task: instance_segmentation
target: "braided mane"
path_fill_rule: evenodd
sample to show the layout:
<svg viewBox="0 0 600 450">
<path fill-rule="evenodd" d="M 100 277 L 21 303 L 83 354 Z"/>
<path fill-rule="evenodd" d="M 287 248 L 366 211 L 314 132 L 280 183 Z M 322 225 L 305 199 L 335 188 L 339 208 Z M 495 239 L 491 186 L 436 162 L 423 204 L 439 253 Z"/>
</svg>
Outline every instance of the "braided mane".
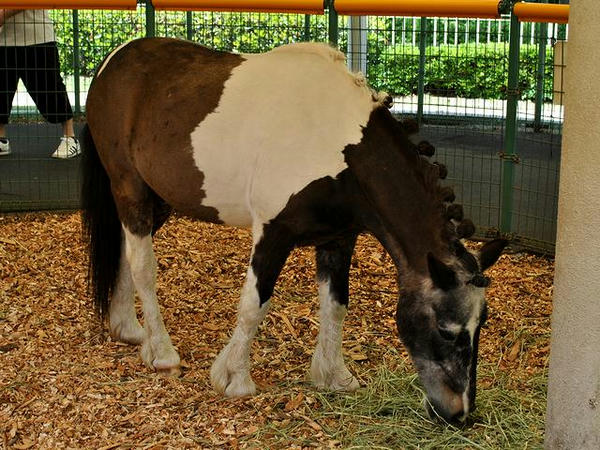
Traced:
<svg viewBox="0 0 600 450">
<path fill-rule="evenodd" d="M 462 246 L 460 239 L 471 237 L 476 230 L 472 220 L 464 218 L 464 213 L 462 205 L 455 203 L 456 197 L 452 188 L 441 185 L 440 180 L 446 179 L 448 172 L 444 164 L 436 162 L 431 163 L 428 159 L 435 154 L 435 147 L 427 141 L 423 140 L 415 142 L 419 129 L 418 123 L 413 119 L 403 119 L 399 124 L 403 132 L 409 139 L 419 159 L 416 168 L 429 199 L 434 206 L 439 209 L 439 221 L 438 226 L 440 230 L 439 238 L 442 245 L 447 245 L 453 254 L 457 255 L 457 245 Z"/>
</svg>

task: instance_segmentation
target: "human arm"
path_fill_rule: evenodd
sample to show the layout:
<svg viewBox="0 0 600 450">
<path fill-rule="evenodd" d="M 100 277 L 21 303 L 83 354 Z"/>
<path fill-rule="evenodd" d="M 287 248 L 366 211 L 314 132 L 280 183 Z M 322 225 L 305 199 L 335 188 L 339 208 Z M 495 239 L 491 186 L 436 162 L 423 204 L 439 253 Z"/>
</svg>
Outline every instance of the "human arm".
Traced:
<svg viewBox="0 0 600 450">
<path fill-rule="evenodd" d="M 5 20 L 25 10 L 21 9 L 0 9 L 0 26 L 4 26 Z"/>
</svg>

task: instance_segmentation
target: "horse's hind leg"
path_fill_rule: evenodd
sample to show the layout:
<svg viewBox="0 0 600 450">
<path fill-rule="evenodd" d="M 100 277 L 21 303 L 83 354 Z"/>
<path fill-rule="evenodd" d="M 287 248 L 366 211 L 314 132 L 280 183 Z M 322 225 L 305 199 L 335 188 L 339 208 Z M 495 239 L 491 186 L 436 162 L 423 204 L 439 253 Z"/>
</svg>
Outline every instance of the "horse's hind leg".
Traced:
<svg viewBox="0 0 600 450">
<path fill-rule="evenodd" d="M 138 321 L 135 309 L 135 289 L 128 260 L 126 255 L 125 238 L 122 239 L 120 264 L 115 286 L 110 303 L 109 316 L 109 321 L 110 333 L 113 338 L 119 341 L 131 344 L 143 344 L 146 334 L 143 328 Z M 168 218 L 171 212 L 171 207 L 156 195 L 153 195 L 153 214 L 152 233 L 153 235 L 164 223 Z"/>
<path fill-rule="evenodd" d="M 147 366 L 168 374 L 175 375 L 179 373 L 180 358 L 173 346 L 164 324 L 159 307 L 156 294 L 156 269 L 157 265 L 152 246 L 152 238 L 150 233 L 143 235 L 138 235 L 130 231 L 124 226 L 126 254 L 131 270 L 132 279 L 138 294 L 141 300 L 144 317 L 144 327 L 146 334 L 142 347 L 141 356 Z"/>
<path fill-rule="evenodd" d="M 293 246 L 293 239 L 285 227 L 281 227 L 276 223 L 272 222 L 268 225 L 255 227 L 253 231 L 254 245 L 250 264 L 242 291 L 238 310 L 237 325 L 228 344 L 220 353 L 211 367 L 211 381 L 214 388 L 230 397 L 239 397 L 254 394 L 256 390 L 255 385 L 250 375 L 250 354 L 251 344 L 260 323 L 266 315 L 276 280 Z"/>
<path fill-rule="evenodd" d="M 328 243 L 317 247 L 317 275 L 319 286 L 320 312 L 320 327 L 317 344 L 311 366 L 311 377 L 313 382 L 317 387 L 335 390 L 351 391 L 359 388 L 359 383 L 347 368 L 344 362 L 342 352 L 342 335 L 343 321 L 347 313 L 349 268 L 356 239 L 356 235 Z"/>
<path fill-rule="evenodd" d="M 159 308 L 156 292 L 156 277 L 157 265 L 152 246 L 152 234 L 154 218 L 154 210 L 152 192 L 139 176 L 131 171 L 127 171 L 113 181 L 112 189 L 123 230 L 125 254 L 134 287 L 141 301 L 144 318 L 144 336 L 141 352 L 141 356 L 146 365 L 166 374 L 175 375 L 179 373 L 180 359 L 166 330 Z M 126 276 L 127 267 L 122 265 L 123 299 L 122 305 L 127 314 L 132 314 L 133 302 L 133 297 L 128 295 L 131 289 Z"/>
<path fill-rule="evenodd" d="M 142 344 L 146 335 L 144 330 L 137 319 L 134 302 L 135 298 L 135 291 L 129 263 L 126 256 L 125 247 L 125 242 L 123 241 L 121 252 L 120 264 L 115 287 L 110 303 L 109 316 L 109 321 L 110 333 L 113 338 L 119 341 L 132 344 Z"/>
</svg>

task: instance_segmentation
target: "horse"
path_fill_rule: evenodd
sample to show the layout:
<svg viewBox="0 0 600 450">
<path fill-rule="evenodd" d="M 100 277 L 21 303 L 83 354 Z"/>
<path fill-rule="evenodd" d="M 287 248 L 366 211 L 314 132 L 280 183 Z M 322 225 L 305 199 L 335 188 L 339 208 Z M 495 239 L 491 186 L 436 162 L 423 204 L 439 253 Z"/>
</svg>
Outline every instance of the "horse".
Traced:
<svg viewBox="0 0 600 450">
<path fill-rule="evenodd" d="M 411 123 L 398 121 L 389 110 L 390 97 L 372 90 L 361 75 L 351 73 L 346 67 L 343 54 L 325 44 L 303 43 L 286 45 L 261 54 L 239 54 L 216 51 L 191 42 L 166 38 L 145 38 L 126 43 L 108 55 L 97 70 L 86 100 L 87 121 L 82 133 L 82 222 L 89 255 L 89 286 L 100 317 L 108 320 L 112 338 L 141 346 L 141 358 L 152 370 L 173 375 L 179 374 L 180 358 L 167 333 L 156 298 L 156 265 L 151 238 L 174 210 L 202 221 L 251 228 L 253 245 L 232 335 L 211 366 L 210 379 L 215 390 L 229 397 L 249 396 L 257 391 L 250 374 L 250 345 L 268 309 L 276 280 L 290 252 L 297 246 L 315 246 L 316 252 L 320 329 L 310 369 L 312 381 L 318 388 L 353 392 L 360 384 L 346 366 L 342 354 L 342 329 L 349 302 L 348 281 L 351 258 L 358 234 L 368 231 L 378 239 L 394 261 L 400 290 L 396 318 L 398 332 L 410 355 L 425 388 L 428 412 L 449 421 L 464 420 L 475 404 L 477 354 L 480 329 L 487 315 L 484 291 L 490 280 L 482 273 L 497 260 L 508 241 L 497 238 L 476 251 L 467 250 L 461 240 L 473 234 L 474 226 L 455 203 L 452 190 L 440 184 L 446 168 L 429 162 L 433 147 L 425 141 L 417 143 Z M 134 307 L 135 291 L 141 300 L 145 325 L 140 325 Z"/>
</svg>

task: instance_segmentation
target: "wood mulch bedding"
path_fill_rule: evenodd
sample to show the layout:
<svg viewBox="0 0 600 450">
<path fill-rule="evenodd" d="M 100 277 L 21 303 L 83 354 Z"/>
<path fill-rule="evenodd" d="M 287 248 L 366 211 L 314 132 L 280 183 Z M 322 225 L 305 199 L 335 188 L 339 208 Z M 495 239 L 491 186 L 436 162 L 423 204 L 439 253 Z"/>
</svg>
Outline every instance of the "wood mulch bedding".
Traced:
<svg viewBox="0 0 600 450">
<path fill-rule="evenodd" d="M 184 363 L 181 379 L 160 378 L 142 364 L 136 348 L 112 341 L 96 317 L 86 293 L 86 265 L 78 214 L 44 214 L 0 216 L 0 444 L 5 448 L 117 448 L 268 447 L 268 435 L 256 433 L 266 424 L 283 424 L 302 418 L 295 432 L 316 448 L 340 446 L 310 415 L 320 405 L 306 379 L 318 329 L 314 255 L 311 249 L 296 250 L 291 256 L 278 283 L 271 309 L 254 344 L 252 373 L 260 392 L 253 398 L 230 400 L 215 394 L 209 383 L 209 367 L 233 328 L 239 290 L 243 282 L 250 249 L 249 231 L 200 223 L 180 217 L 171 218 L 155 237 L 155 249 L 159 267 L 158 292 L 166 325 Z M 503 255 L 498 264 L 489 271 L 494 281 L 488 289 L 489 325 L 481 335 L 480 358 L 509 374 L 516 385 L 546 370 L 549 348 L 553 260 L 524 253 Z M 393 368 L 408 359 L 397 337 L 394 320 L 397 287 L 390 258 L 372 237 L 362 236 L 352 262 L 350 311 L 345 325 L 344 350 L 349 367 L 363 385 L 369 380 L 367 375 L 384 363 Z M 480 389 L 494 381 L 481 379 Z"/>
</svg>

